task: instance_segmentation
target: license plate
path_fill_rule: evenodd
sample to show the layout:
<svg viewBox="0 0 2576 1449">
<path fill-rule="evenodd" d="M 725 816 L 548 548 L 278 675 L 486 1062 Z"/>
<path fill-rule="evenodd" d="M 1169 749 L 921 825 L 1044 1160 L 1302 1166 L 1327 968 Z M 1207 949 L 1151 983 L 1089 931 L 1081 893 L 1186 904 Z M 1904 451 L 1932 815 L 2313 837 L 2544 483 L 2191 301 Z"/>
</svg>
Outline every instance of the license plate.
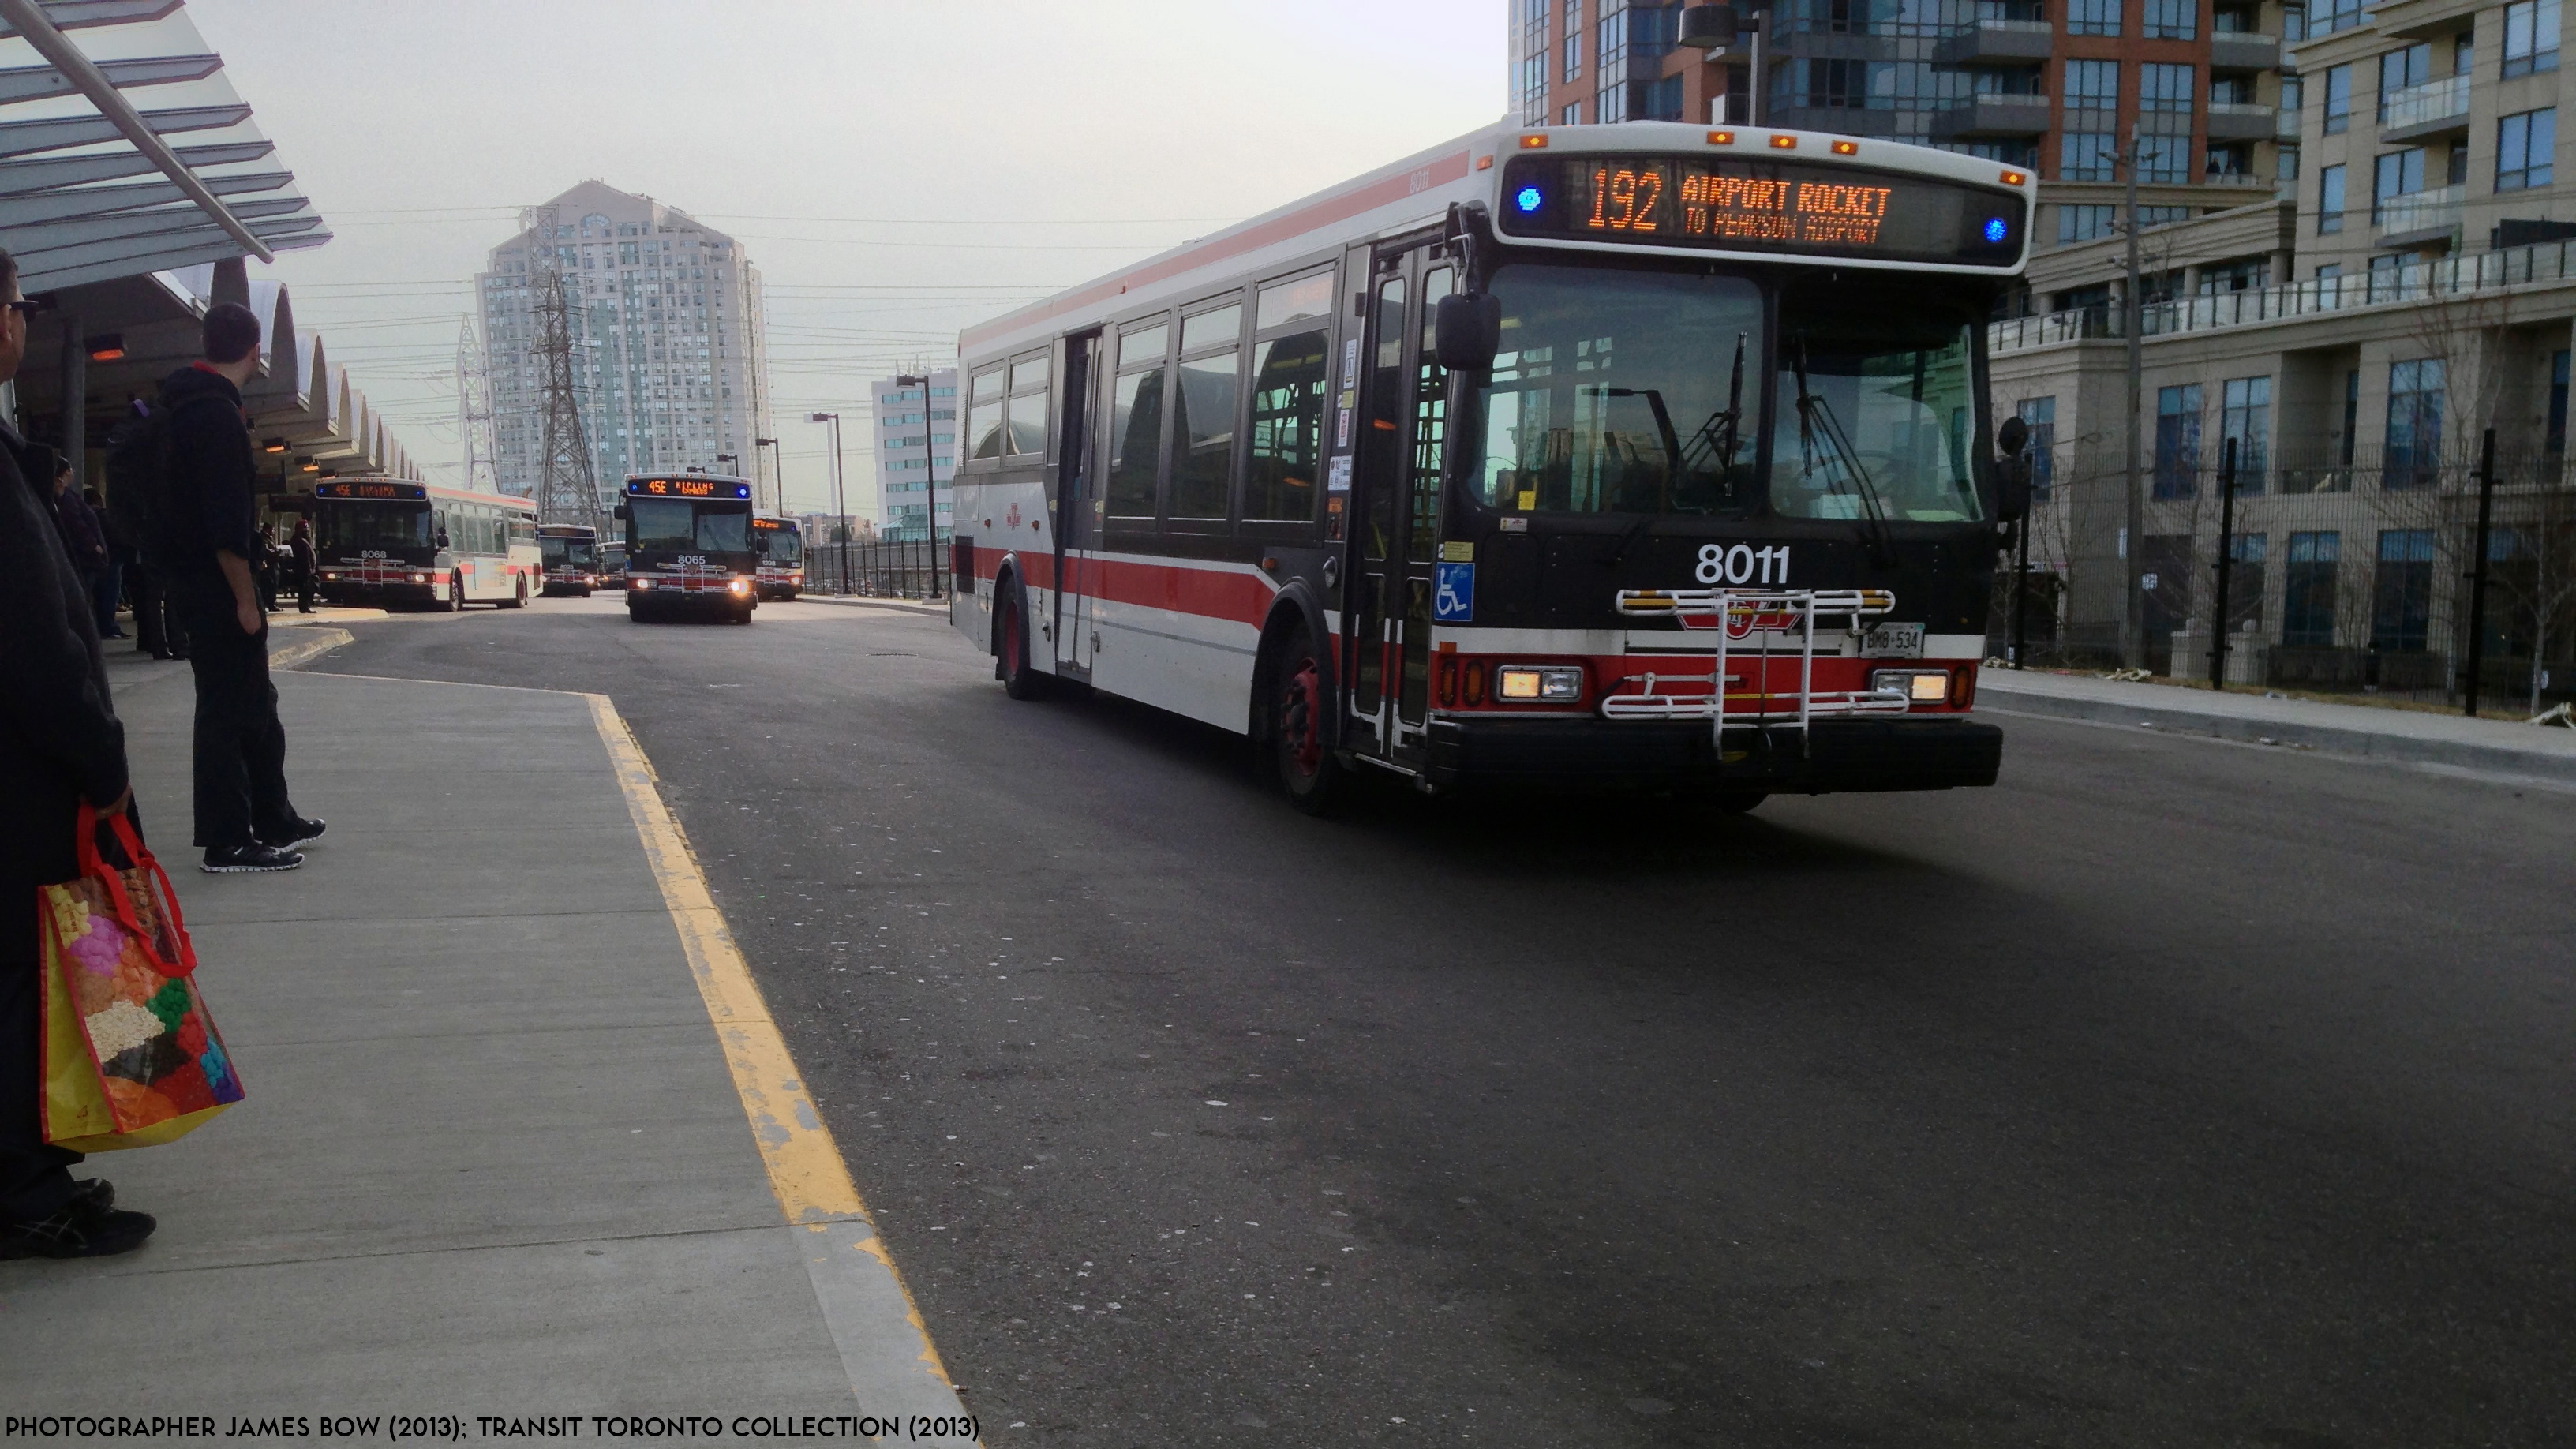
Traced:
<svg viewBox="0 0 2576 1449">
<path fill-rule="evenodd" d="M 1924 625 L 1917 623 L 1881 623 L 1871 627 L 1864 637 L 1862 652 L 1865 657 L 1921 658 L 1924 651 Z"/>
</svg>

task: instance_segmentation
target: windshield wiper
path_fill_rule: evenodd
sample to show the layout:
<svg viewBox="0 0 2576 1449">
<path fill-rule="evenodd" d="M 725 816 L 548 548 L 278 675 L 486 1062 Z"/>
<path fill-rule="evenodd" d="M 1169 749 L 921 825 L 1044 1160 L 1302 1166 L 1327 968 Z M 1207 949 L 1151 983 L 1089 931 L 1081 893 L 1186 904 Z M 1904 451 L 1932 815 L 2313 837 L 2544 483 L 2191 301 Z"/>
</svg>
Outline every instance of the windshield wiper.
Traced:
<svg viewBox="0 0 2576 1449">
<path fill-rule="evenodd" d="M 1667 469 L 1655 511 L 1644 513 L 1624 531 L 1616 545 L 1598 560 L 1605 567 L 1615 567 L 1635 541 L 1647 531 L 1661 514 L 1669 510 L 1672 491 L 1683 464 L 1683 449 L 1660 391 L 1656 389 L 1603 388 L 1602 393 L 1608 398 L 1641 397 L 1649 404 L 1667 460 Z"/>
<path fill-rule="evenodd" d="M 1794 350 L 1793 373 L 1796 384 L 1803 477 L 1813 477 L 1816 463 L 1816 439 L 1821 436 L 1833 455 L 1833 460 L 1850 478 L 1862 510 L 1860 536 L 1876 561 L 1883 567 L 1894 565 L 1887 533 L 1887 517 L 1876 486 L 1825 397 L 1813 393 L 1809 387 L 1806 342 L 1801 335 Z"/>
</svg>

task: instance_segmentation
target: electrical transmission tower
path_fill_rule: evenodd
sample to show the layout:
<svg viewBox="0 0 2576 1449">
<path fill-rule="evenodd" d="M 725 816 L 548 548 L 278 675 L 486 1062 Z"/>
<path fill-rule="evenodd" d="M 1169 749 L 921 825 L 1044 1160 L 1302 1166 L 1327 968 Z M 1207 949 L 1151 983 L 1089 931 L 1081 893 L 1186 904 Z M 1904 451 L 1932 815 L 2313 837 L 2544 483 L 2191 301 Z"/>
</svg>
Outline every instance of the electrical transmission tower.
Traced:
<svg viewBox="0 0 2576 1449">
<path fill-rule="evenodd" d="M 556 214 L 552 208 L 532 207 L 524 211 L 535 322 L 532 358 L 536 371 L 535 402 L 539 439 L 536 499 L 540 522 L 589 525 L 605 529 L 598 486 L 585 431 L 580 420 L 570 293 L 556 236 Z"/>
<path fill-rule="evenodd" d="M 463 486 L 472 491 L 499 493 L 494 412 L 485 356 L 470 316 L 461 323 L 456 365 L 459 437 L 463 453 Z"/>
</svg>

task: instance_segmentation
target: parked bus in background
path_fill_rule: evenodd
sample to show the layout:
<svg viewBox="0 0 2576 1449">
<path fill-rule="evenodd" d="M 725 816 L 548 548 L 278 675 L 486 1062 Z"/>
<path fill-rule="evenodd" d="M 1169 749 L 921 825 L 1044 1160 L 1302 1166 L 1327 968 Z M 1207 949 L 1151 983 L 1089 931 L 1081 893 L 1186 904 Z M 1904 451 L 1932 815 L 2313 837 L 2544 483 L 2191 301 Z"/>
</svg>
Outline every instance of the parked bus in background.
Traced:
<svg viewBox="0 0 2576 1449">
<path fill-rule="evenodd" d="M 799 595 L 804 579 L 804 547 L 799 520 L 787 517 L 755 516 L 752 521 L 752 538 L 757 565 L 757 592 L 761 599 L 792 600 Z"/>
<path fill-rule="evenodd" d="M 625 590 L 625 544 L 620 537 L 600 541 L 597 547 L 599 558 L 597 589 L 622 595 Z"/>
<path fill-rule="evenodd" d="M 700 614 L 748 624 L 757 605 L 750 482 L 738 478 L 691 473 L 678 475 L 634 475 L 627 478 L 616 514 L 626 527 L 626 604 L 633 622 Z"/>
<path fill-rule="evenodd" d="M 399 480 L 358 479 L 317 481 L 312 499 L 318 592 L 332 603 L 377 606 L 441 604 L 460 612 L 468 602 L 488 602 L 507 608 L 521 607 L 540 589 L 543 567 L 532 500 Z"/>
<path fill-rule="evenodd" d="M 1982 323 L 2024 265 L 2036 183 L 2024 168 L 1887 141 L 1798 131 L 1636 123 L 1475 133 L 965 331 L 967 450 L 956 478 L 954 619 L 1021 699 L 1058 679 L 1120 694 L 1263 740 L 1292 799 L 1318 811 L 1361 768 L 1431 791 L 1476 782 L 1644 788 L 1746 810 L 1771 794 L 1990 785 L 2000 764 L 2001 732 L 1969 717 L 2001 524 L 2025 508 L 2016 425 L 1991 433 Z"/>
<path fill-rule="evenodd" d="M 536 529 L 543 567 L 544 593 L 549 596 L 567 595 L 589 598 L 601 582 L 596 529 L 589 525 L 541 524 Z"/>
</svg>

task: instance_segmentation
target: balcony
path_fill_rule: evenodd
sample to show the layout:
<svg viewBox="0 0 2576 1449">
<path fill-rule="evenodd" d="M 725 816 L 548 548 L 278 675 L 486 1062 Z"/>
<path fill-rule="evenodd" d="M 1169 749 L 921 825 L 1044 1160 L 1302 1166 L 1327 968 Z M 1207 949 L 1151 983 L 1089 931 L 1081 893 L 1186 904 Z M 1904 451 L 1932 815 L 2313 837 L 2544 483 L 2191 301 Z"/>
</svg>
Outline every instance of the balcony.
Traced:
<svg viewBox="0 0 2576 1449">
<path fill-rule="evenodd" d="M 2018 64 L 2046 61 L 2051 56 L 2055 28 L 2047 21 L 1988 19 L 1966 25 L 1937 42 L 1933 57 L 1935 65 Z"/>
<path fill-rule="evenodd" d="M 2211 34 L 2211 67 L 2217 70 L 2269 70 L 2278 66 L 2280 55 L 2280 40 L 2275 36 L 2251 32 L 2217 31 Z"/>
<path fill-rule="evenodd" d="M 2269 140 L 2277 137 L 2281 121 L 2279 107 L 2257 104 L 2214 102 L 2207 107 L 2207 135 L 2210 143 Z"/>
<path fill-rule="evenodd" d="M 2464 131 L 2468 124 L 2470 101 L 2470 76 L 2463 74 L 2391 92 L 2382 99 L 2379 138 L 2382 144 L 2409 142 L 2452 131 Z"/>
<path fill-rule="evenodd" d="M 1972 96 L 1967 102 L 1932 113 L 1929 135 L 1937 141 L 1984 138 L 2025 137 L 2043 135 L 2050 127 L 2051 99 L 2041 95 L 1988 94 Z"/>
<path fill-rule="evenodd" d="M 2377 202 L 2373 210 L 2374 243 L 2379 246 L 2404 246 L 2434 240 L 2456 231 L 2461 221 L 2465 186 L 2454 184 L 2438 188 L 2388 197 Z"/>
</svg>

